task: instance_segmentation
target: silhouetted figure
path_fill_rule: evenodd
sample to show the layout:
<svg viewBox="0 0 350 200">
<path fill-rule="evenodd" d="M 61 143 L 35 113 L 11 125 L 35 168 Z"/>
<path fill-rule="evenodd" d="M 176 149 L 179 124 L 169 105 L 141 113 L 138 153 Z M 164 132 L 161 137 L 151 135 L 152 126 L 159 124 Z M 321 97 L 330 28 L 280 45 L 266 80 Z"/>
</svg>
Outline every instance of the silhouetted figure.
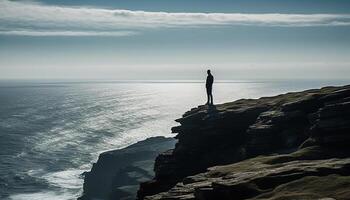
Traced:
<svg viewBox="0 0 350 200">
<path fill-rule="evenodd" d="M 212 75 L 210 70 L 207 70 L 207 74 L 208 74 L 206 81 L 206 85 L 207 97 L 207 104 L 209 105 L 213 105 L 212 87 L 214 81 L 214 77 Z"/>
</svg>

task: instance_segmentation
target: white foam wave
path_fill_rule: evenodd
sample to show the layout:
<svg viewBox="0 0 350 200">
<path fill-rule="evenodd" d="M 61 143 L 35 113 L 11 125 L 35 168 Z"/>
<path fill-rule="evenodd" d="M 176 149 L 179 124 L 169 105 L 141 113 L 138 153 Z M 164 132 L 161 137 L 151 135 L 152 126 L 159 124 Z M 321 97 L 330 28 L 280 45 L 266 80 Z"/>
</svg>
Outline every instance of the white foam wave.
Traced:
<svg viewBox="0 0 350 200">
<path fill-rule="evenodd" d="M 24 194 L 19 194 L 13 195 L 9 197 L 12 200 L 42 200 L 46 199 L 55 200 L 71 200 L 76 199 L 76 197 L 69 193 L 55 192 L 49 191 L 45 191 L 47 192 L 30 193 Z"/>
<path fill-rule="evenodd" d="M 83 179 L 79 176 L 86 170 L 78 169 L 67 169 L 69 170 L 55 172 L 46 174 L 42 178 L 46 179 L 50 184 L 61 188 L 70 189 L 78 189 L 82 188 L 83 183 Z"/>
<path fill-rule="evenodd" d="M 28 193 L 16 194 L 9 197 L 9 199 L 14 200 L 39 200 L 43 199 L 58 200 L 71 200 L 75 199 L 81 195 L 82 191 L 83 180 L 80 175 L 90 166 L 85 165 L 78 169 L 71 169 L 50 173 L 43 174 L 43 170 L 31 170 L 26 173 L 31 176 L 45 179 L 52 187 L 56 188 L 55 190 L 43 191 L 38 192 L 34 193 Z"/>
</svg>

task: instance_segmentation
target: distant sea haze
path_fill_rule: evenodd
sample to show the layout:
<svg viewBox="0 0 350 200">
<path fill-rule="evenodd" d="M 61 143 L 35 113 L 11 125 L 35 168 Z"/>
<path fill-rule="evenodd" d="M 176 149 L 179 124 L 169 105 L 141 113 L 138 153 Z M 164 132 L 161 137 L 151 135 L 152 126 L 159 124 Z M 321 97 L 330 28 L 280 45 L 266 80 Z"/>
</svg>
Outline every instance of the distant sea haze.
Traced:
<svg viewBox="0 0 350 200">
<path fill-rule="evenodd" d="M 98 154 L 104 151 L 121 148 L 152 136 L 173 136 L 169 129 L 177 124 L 173 121 L 191 108 L 206 103 L 205 87 L 203 81 L 173 81 L 168 81 L 25 81 L 0 81 L 0 199 L 26 200 L 49 199 L 66 200 L 75 199 L 81 194 L 83 181 L 80 173 L 90 169 L 91 163 L 96 161 Z M 315 88 L 331 85 L 344 85 L 350 83 L 346 80 L 321 80 L 305 81 L 299 80 L 277 81 L 242 80 L 240 81 L 218 81 L 214 83 L 213 93 L 214 97 L 214 103 L 222 103 L 243 98 L 255 98 L 293 91 Z"/>
</svg>

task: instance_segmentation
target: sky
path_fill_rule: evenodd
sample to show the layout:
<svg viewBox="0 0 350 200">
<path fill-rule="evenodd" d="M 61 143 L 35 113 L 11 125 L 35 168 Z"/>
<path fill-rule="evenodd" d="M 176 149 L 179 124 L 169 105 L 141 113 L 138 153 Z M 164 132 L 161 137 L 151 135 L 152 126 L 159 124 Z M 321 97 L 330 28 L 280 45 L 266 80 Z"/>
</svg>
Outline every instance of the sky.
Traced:
<svg viewBox="0 0 350 200">
<path fill-rule="evenodd" d="M 258 79 L 349 79 L 350 72 L 350 0 L 225 0 L 98 0 L 20 0 L 16 1 L 0 0 L 0 79 L 92 79 L 127 80 L 196 80 L 203 79 L 207 69 L 211 69 L 216 79 L 227 80 Z"/>
</svg>

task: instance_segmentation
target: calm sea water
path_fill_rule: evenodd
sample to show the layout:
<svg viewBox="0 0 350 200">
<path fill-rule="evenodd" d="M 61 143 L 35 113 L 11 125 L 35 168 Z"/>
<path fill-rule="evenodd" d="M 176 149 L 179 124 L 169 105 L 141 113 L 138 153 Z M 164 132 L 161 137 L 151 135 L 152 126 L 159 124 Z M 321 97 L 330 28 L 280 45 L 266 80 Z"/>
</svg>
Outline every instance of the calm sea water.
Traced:
<svg viewBox="0 0 350 200">
<path fill-rule="evenodd" d="M 28 200 L 41 199 L 62 200 L 75 199 L 81 194 L 83 181 L 81 173 L 90 169 L 92 162 L 96 161 L 99 153 L 107 150 L 121 148 L 149 137 L 162 135 L 171 137 L 170 128 L 176 124 L 173 120 L 180 117 L 186 110 L 204 103 L 206 99 L 204 84 L 196 82 L 161 82 L 157 83 L 133 82 L 52 82 L 38 81 L 32 82 L 0 81 L 0 199 Z M 349 84 L 349 81 L 239 81 L 216 83 L 214 87 L 214 103 L 221 103 L 242 98 L 253 98 L 278 94 L 284 92 L 293 91 L 330 85 L 338 85 Z"/>
</svg>

